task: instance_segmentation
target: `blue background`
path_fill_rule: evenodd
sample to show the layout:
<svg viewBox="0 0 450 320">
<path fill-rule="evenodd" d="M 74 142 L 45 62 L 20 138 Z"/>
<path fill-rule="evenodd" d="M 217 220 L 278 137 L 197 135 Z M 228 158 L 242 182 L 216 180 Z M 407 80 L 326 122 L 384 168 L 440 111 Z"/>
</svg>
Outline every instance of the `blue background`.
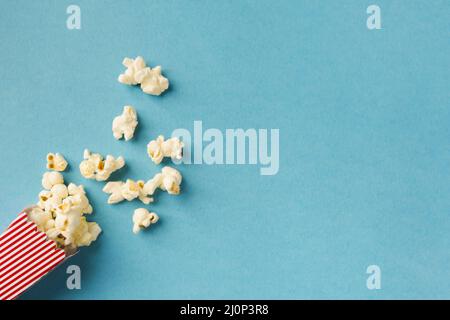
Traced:
<svg viewBox="0 0 450 320">
<path fill-rule="evenodd" d="M 0 226 L 3 230 L 22 208 L 36 201 L 47 152 L 63 152 L 72 167 L 64 174 L 66 181 L 84 184 L 96 212 L 90 217 L 104 228 L 101 237 L 24 294 L 23 298 L 45 299 L 144 298 L 156 299 L 233 298 L 450 298 L 450 89 L 449 1 L 376 1 L 382 12 L 382 30 L 368 31 L 366 8 L 374 1 L 161 1 L 75 1 L 81 8 L 82 30 L 67 30 L 66 23 L 68 1 L 2 1 L 0 5 L 0 94 L 2 111 L 0 173 Z M 160 134 L 170 135 L 174 128 L 192 129 L 194 120 L 202 120 L 204 128 L 280 128 L 280 172 L 274 176 L 260 176 L 258 165 L 180 165 L 184 180 L 180 197 L 159 193 L 156 204 L 149 206 L 162 217 L 159 224 L 136 236 L 131 233 L 133 209 L 143 206 L 138 202 L 107 205 L 102 183 L 83 179 L 77 171 L 84 147 L 103 154 L 124 155 L 128 164 L 115 178 L 150 179 L 159 169 L 146 155 L 146 143 Z M 171 82 L 170 91 L 158 98 L 117 82 L 123 57 L 143 55 L 151 66 L 160 65 Z M 128 142 L 113 140 L 110 123 L 126 103 L 136 107 L 140 121 L 135 140 Z M 82 289 L 71 291 L 66 288 L 66 266 L 76 264 L 82 268 Z M 373 263 L 382 269 L 382 289 L 371 291 L 366 288 L 366 268 Z"/>
</svg>

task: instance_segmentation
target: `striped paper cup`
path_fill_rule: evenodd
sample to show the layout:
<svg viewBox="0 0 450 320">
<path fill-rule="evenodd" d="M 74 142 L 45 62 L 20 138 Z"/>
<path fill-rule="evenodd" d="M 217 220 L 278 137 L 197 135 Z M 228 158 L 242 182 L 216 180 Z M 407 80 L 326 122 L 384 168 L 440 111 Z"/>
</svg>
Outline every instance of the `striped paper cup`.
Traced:
<svg viewBox="0 0 450 320">
<path fill-rule="evenodd" d="M 74 253 L 68 253 L 58 247 L 55 241 L 48 239 L 46 234 L 37 230 L 36 224 L 28 219 L 28 214 L 32 208 L 27 208 L 9 225 L 5 232 L 0 235 L 0 300 L 11 300 L 16 298 L 47 274 L 67 258 Z"/>
</svg>

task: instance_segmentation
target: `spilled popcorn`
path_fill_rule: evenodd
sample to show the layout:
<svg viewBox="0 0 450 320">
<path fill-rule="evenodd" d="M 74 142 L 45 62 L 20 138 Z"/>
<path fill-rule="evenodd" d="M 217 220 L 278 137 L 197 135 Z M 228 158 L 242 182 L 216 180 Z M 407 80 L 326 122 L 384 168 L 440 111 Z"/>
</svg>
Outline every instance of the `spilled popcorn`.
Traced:
<svg viewBox="0 0 450 320">
<path fill-rule="evenodd" d="M 48 238 L 55 241 L 60 247 L 65 248 L 75 249 L 82 246 L 88 246 L 96 240 L 102 229 L 94 222 L 88 222 L 83 215 L 93 213 L 93 209 L 90 204 L 82 185 L 78 186 L 72 183 L 67 186 L 64 184 L 64 180 L 60 172 L 51 172 L 47 172 L 43 175 L 42 184 L 44 190 L 39 193 L 39 200 L 36 206 L 32 208 L 29 214 L 29 219 L 37 225 L 38 230 L 47 234 Z"/>
<path fill-rule="evenodd" d="M 127 141 L 133 138 L 135 129 L 138 124 L 137 118 L 137 114 L 135 110 L 132 106 L 125 106 L 123 109 L 123 113 L 119 116 L 115 117 L 112 124 L 112 128 L 113 134 L 115 139 L 119 140 L 123 137 Z"/>
<path fill-rule="evenodd" d="M 139 208 L 134 211 L 133 220 L 133 233 L 137 234 L 141 229 L 149 227 L 151 224 L 155 224 L 159 219 L 159 217 L 156 213 L 150 212 L 147 209 L 143 208 Z"/>
<path fill-rule="evenodd" d="M 125 161 L 123 157 L 118 157 L 117 159 L 110 155 L 107 155 L 105 160 L 103 156 L 97 153 L 92 153 L 87 149 L 85 149 L 84 154 L 84 159 L 79 166 L 82 176 L 88 179 L 94 179 L 98 181 L 104 181 L 108 179 L 113 172 L 120 169 L 125 165 Z"/>
<path fill-rule="evenodd" d="M 136 182 L 130 179 L 125 182 L 117 181 L 108 182 L 103 189 L 104 192 L 110 195 L 108 199 L 108 204 L 113 204 L 118 203 L 124 200 L 131 201 L 138 198 L 145 204 L 148 204 L 154 200 L 152 197 L 157 188 L 166 191 L 170 194 L 177 195 L 180 193 L 180 185 L 182 181 L 182 175 L 175 169 L 167 166 L 162 169 L 162 172 L 157 174 L 151 179 L 145 183 L 141 180 Z"/>
<path fill-rule="evenodd" d="M 160 65 L 154 68 L 147 67 L 144 59 L 139 55 L 136 59 L 128 58 L 124 58 L 122 64 L 127 68 L 123 74 L 119 75 L 118 80 L 121 83 L 129 85 L 135 85 L 140 84 L 142 91 L 148 94 L 155 95 L 159 95 L 163 92 L 168 89 L 169 85 L 168 79 L 163 76 L 162 77 Z"/>
<path fill-rule="evenodd" d="M 64 157 L 61 154 L 57 153 L 56 154 L 52 153 L 48 153 L 47 156 L 47 169 L 52 170 L 63 172 L 66 169 L 68 164 Z"/>
<path fill-rule="evenodd" d="M 147 146 L 147 152 L 152 161 L 156 164 L 160 164 L 164 157 L 169 157 L 173 160 L 182 160 L 182 151 L 184 144 L 177 137 L 173 137 L 165 141 L 164 136 L 160 135 L 157 139 L 149 142 Z"/>
</svg>

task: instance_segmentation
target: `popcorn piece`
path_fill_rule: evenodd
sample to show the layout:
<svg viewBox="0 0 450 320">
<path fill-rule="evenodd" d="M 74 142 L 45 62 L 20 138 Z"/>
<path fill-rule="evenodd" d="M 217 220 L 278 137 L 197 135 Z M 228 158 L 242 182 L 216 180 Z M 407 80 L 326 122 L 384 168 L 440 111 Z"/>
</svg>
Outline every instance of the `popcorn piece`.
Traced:
<svg viewBox="0 0 450 320">
<path fill-rule="evenodd" d="M 124 59 L 122 63 L 126 68 L 127 68 L 125 72 L 118 77 L 118 81 L 121 83 L 129 85 L 135 85 L 140 83 L 141 82 L 136 80 L 136 75 L 139 71 L 143 70 L 146 66 L 146 64 L 144 60 L 141 56 L 139 56 L 135 58 L 137 59 L 125 58 Z"/>
<path fill-rule="evenodd" d="M 52 154 L 54 153 L 51 153 L 47 154 L 47 169 L 52 170 L 63 172 L 66 169 L 68 164 L 63 155 L 59 154 L 60 153 Z"/>
<path fill-rule="evenodd" d="M 130 140 L 133 137 L 135 129 L 138 124 L 137 118 L 137 114 L 135 110 L 132 106 L 125 106 L 123 109 L 123 113 L 119 116 L 115 117 L 112 124 L 112 129 L 114 137 L 118 140 L 124 137 L 126 141 Z"/>
<path fill-rule="evenodd" d="M 125 161 L 121 156 L 116 159 L 112 155 L 107 155 L 105 161 L 100 154 L 92 154 L 87 148 L 84 152 L 84 160 L 80 164 L 79 168 L 82 176 L 88 179 L 95 179 L 98 181 L 104 181 L 108 179 L 113 172 L 120 169 L 125 165 Z"/>
<path fill-rule="evenodd" d="M 76 249 L 77 247 L 89 245 L 96 240 L 101 231 L 100 227 L 95 222 L 87 222 L 84 214 L 92 213 L 93 210 L 85 193 L 83 186 L 78 186 L 72 183 L 66 186 L 60 173 L 52 171 L 44 174 L 43 185 L 47 190 L 40 191 L 38 205 L 31 210 L 28 216 L 37 226 L 39 231 L 45 232 L 49 238 L 53 240 L 60 246 L 64 248 Z"/>
<path fill-rule="evenodd" d="M 122 189 L 122 194 L 124 198 L 128 201 L 131 201 L 139 196 L 139 185 L 134 181 L 130 179 L 126 179 L 128 180 L 123 184 Z"/>
<path fill-rule="evenodd" d="M 147 152 L 152 161 L 156 164 L 160 164 L 162 161 L 164 157 L 163 151 L 161 146 L 164 140 L 164 137 L 160 135 L 156 140 L 153 140 L 148 143 L 147 148 Z"/>
<path fill-rule="evenodd" d="M 118 77 L 118 81 L 124 84 L 133 85 L 140 84 L 142 91 L 148 94 L 155 95 L 159 95 L 163 92 L 168 89 L 169 85 L 168 79 L 163 76 L 162 77 L 160 65 L 154 68 L 147 67 L 145 62 L 141 56 L 136 57 L 136 59 L 126 58 L 121 63 L 127 68 L 125 72 Z"/>
<path fill-rule="evenodd" d="M 141 81 L 141 88 L 143 92 L 149 94 L 158 96 L 163 92 L 168 89 L 169 85 L 168 79 L 161 75 L 161 68 L 162 67 L 158 66 L 152 69 L 148 67 L 138 72 L 137 76 Z"/>
<path fill-rule="evenodd" d="M 122 194 L 122 187 L 124 183 L 121 181 L 116 181 L 112 182 L 108 182 L 103 189 L 103 192 L 110 194 L 110 196 L 108 199 L 108 204 L 113 204 L 118 203 L 124 200 L 125 199 Z"/>
<path fill-rule="evenodd" d="M 180 192 L 180 186 L 182 179 L 180 172 L 173 168 L 165 166 L 162 170 L 162 172 L 157 174 L 151 179 L 145 183 L 142 180 L 136 181 L 129 179 L 125 182 L 117 181 L 108 182 L 103 189 L 103 192 L 110 194 L 108 200 L 108 204 L 113 204 L 118 203 L 124 200 L 131 201 L 137 198 L 146 205 L 154 201 L 153 195 L 158 188 L 165 191 L 173 195 L 178 195 Z"/>
<path fill-rule="evenodd" d="M 144 181 L 136 181 L 129 179 L 125 182 L 120 181 L 108 182 L 102 190 L 106 193 L 111 194 L 108 200 L 108 204 L 114 204 L 120 202 L 124 200 L 131 201 L 137 198 L 139 198 L 144 204 L 148 204 L 153 201 L 153 197 L 149 197 L 153 193 L 149 193 L 145 187 Z"/>
<path fill-rule="evenodd" d="M 44 232 L 46 231 L 46 227 L 48 222 L 53 219 L 52 218 L 52 214 L 50 212 L 46 212 L 40 208 L 38 207 L 34 207 L 29 214 L 29 218 L 36 224 L 39 231 Z"/>
<path fill-rule="evenodd" d="M 177 137 L 173 137 L 165 141 L 164 140 L 164 136 L 159 135 L 156 140 L 151 140 L 147 146 L 147 152 L 149 156 L 155 164 L 160 164 L 164 157 L 170 157 L 174 160 L 182 160 L 182 151 L 184 144 Z"/>
<path fill-rule="evenodd" d="M 87 161 L 82 161 L 79 166 L 81 175 L 86 178 L 89 179 L 95 179 L 96 171 L 96 165 L 94 161 L 89 161 L 85 160 Z"/>
<path fill-rule="evenodd" d="M 50 190 L 50 194 L 51 192 L 52 196 L 55 196 L 61 199 L 67 198 L 69 194 L 68 191 L 68 187 L 63 184 L 56 184 L 58 185 L 54 185 Z"/>
<path fill-rule="evenodd" d="M 153 193 L 154 192 L 150 193 L 148 189 L 145 188 L 145 182 L 141 180 L 140 179 L 137 183 L 139 191 L 138 199 L 145 204 L 149 204 L 149 203 L 153 202 L 154 199 L 148 195 L 152 195 Z"/>
<path fill-rule="evenodd" d="M 158 173 L 151 179 L 145 183 L 143 189 L 144 193 L 149 195 L 153 195 L 157 188 L 159 188 L 162 182 L 162 179 L 163 177 L 161 173 Z"/>
<path fill-rule="evenodd" d="M 62 174 L 58 172 L 52 171 L 53 172 L 48 172 L 44 173 L 42 180 L 42 186 L 45 188 L 43 189 L 49 190 L 55 185 L 64 183 L 64 180 Z"/>
<path fill-rule="evenodd" d="M 136 235 L 141 229 L 149 227 L 151 224 L 155 224 L 159 219 L 158 215 L 156 213 L 150 212 L 146 209 L 144 208 L 139 208 L 134 211 L 133 220 L 133 231 Z"/>
<path fill-rule="evenodd" d="M 52 193 L 51 192 L 47 190 L 44 190 L 39 193 L 39 200 L 38 204 L 37 204 L 40 209 L 44 209 L 46 208 L 46 204 L 48 200 L 52 197 Z"/>
<path fill-rule="evenodd" d="M 180 192 L 180 185 L 182 181 L 182 177 L 179 171 L 171 167 L 166 166 L 162 170 L 162 182 L 160 185 L 160 189 L 167 191 L 170 194 L 174 195 L 178 195 Z"/>
</svg>

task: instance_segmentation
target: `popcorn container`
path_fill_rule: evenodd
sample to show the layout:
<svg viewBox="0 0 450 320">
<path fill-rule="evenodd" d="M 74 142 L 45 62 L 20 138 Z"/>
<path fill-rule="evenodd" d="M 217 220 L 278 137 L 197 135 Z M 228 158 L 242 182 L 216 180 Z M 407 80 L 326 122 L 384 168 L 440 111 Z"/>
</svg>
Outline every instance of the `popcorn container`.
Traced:
<svg viewBox="0 0 450 320">
<path fill-rule="evenodd" d="M 69 257 L 75 254 L 76 252 L 65 250 L 58 247 L 56 242 L 49 239 L 45 233 L 37 230 L 37 225 L 28 219 L 28 215 L 32 208 L 32 206 L 22 211 L 17 218 L 13 220 L 5 231 L 0 236 L 0 300 L 12 300 L 16 298 Z"/>
</svg>

